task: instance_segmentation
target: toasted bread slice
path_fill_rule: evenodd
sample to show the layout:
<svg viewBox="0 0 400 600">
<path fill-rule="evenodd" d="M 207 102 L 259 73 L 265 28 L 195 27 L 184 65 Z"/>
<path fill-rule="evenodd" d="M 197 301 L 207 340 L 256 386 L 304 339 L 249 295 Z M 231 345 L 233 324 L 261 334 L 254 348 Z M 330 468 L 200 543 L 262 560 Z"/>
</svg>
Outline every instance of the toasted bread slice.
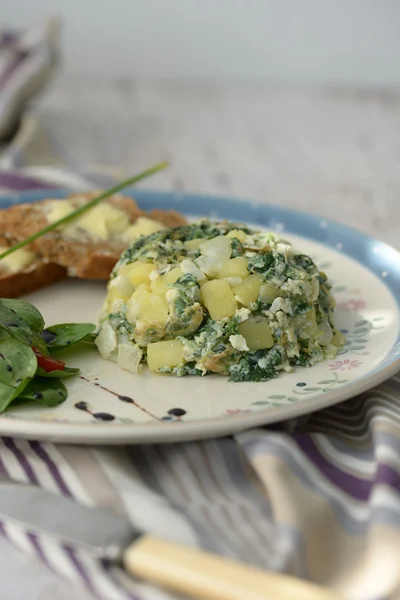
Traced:
<svg viewBox="0 0 400 600">
<path fill-rule="evenodd" d="M 36 240 L 24 249 L 24 253 L 12 263 L 0 261 L 0 297 L 16 297 L 68 276 L 89 279 L 107 280 L 121 253 L 139 237 L 167 227 L 179 226 L 187 222 L 184 216 L 174 211 L 164 211 L 156 209 L 148 213 L 141 210 L 131 198 L 120 195 L 114 195 L 63 227 L 52 231 Z M 22 240 L 69 213 L 94 197 L 95 193 L 80 195 L 73 195 L 63 200 L 48 199 L 33 203 L 16 205 L 0 211 L 0 247 L 9 247 Z"/>
</svg>

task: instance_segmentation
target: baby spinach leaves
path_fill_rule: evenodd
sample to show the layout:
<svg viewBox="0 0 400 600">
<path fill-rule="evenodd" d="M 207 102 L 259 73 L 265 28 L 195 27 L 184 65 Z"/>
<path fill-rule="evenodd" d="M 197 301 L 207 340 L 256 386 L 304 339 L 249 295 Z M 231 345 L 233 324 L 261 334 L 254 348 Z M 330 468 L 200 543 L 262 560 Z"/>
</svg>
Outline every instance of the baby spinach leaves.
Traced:
<svg viewBox="0 0 400 600">
<path fill-rule="evenodd" d="M 79 373 L 79 369 L 65 366 L 63 362 L 58 361 L 51 357 L 51 353 L 56 350 L 60 350 L 81 342 L 93 344 L 95 325 L 86 323 L 78 324 L 69 323 L 53 326 L 44 330 L 45 323 L 41 314 L 31 303 L 17 299 L 0 299 L 0 413 L 5 411 L 11 403 L 34 401 L 49 407 L 57 406 L 67 398 L 67 390 L 60 379 L 73 376 Z"/>
</svg>

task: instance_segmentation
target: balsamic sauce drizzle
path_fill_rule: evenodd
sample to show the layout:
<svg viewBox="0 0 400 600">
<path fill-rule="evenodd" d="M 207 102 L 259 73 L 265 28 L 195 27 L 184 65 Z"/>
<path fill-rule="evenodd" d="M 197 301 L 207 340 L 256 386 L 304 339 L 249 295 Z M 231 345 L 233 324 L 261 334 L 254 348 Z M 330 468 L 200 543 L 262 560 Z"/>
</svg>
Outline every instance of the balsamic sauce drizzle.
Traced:
<svg viewBox="0 0 400 600">
<path fill-rule="evenodd" d="M 121 395 L 114 391 L 104 386 L 97 382 L 93 382 L 85 377 L 81 375 L 79 377 L 83 380 L 93 385 L 98 387 L 112 395 L 116 397 L 120 400 L 126 403 L 131 404 L 149 416 L 156 420 L 161 421 L 162 419 L 147 409 L 138 404 L 134 399 L 128 396 Z M 76 405 L 75 406 L 76 408 L 80 408 Z M 84 410 L 82 407 L 80 410 Z"/>
<path fill-rule="evenodd" d="M 74 405 L 76 409 L 86 412 L 93 416 L 95 419 L 103 421 L 111 421 L 115 419 L 116 418 L 112 414 L 103 412 L 93 413 L 89 408 L 89 406 L 87 402 L 82 401 L 80 402 L 79 402 Z"/>
</svg>

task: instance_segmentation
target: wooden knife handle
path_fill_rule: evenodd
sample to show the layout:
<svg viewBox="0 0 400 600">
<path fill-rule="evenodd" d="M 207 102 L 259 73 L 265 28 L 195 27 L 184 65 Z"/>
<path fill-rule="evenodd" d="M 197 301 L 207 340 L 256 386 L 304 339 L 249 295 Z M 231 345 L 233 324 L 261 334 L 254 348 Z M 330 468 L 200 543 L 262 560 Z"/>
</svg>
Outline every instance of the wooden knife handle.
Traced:
<svg viewBox="0 0 400 600">
<path fill-rule="evenodd" d="M 134 576 L 168 590 L 177 592 L 199 600 L 339 600 L 339 596 L 332 591 L 308 582 L 292 577 L 264 571 L 189 547 L 185 547 L 151 536 L 144 536 L 126 550 L 123 561 L 125 569 Z"/>
</svg>

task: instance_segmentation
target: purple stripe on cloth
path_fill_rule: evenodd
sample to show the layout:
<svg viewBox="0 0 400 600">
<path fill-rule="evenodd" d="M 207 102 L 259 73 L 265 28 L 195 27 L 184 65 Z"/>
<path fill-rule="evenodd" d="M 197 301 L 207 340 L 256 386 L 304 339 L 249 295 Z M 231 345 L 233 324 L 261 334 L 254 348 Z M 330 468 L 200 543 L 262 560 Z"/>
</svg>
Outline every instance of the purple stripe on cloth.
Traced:
<svg viewBox="0 0 400 600">
<path fill-rule="evenodd" d="M 400 494 L 400 474 L 394 469 L 390 466 L 385 464 L 379 464 L 376 473 L 373 484 L 383 484 L 388 486 Z"/>
<path fill-rule="evenodd" d="M 295 434 L 293 438 L 303 452 L 330 482 L 341 489 L 354 498 L 360 501 L 367 501 L 369 497 L 373 483 L 356 477 L 342 471 L 327 460 L 320 452 L 309 435 L 303 434 Z"/>
<path fill-rule="evenodd" d="M 46 566 L 48 569 L 53 570 L 41 546 L 37 535 L 33 533 L 27 533 L 26 535 L 30 541 L 33 548 L 38 559 L 42 561 Z"/>
<path fill-rule="evenodd" d="M 62 546 L 65 552 L 70 561 L 73 565 L 77 573 L 86 587 L 90 590 L 93 594 L 98 595 L 98 594 L 89 576 L 73 549 L 67 546 Z"/>
<path fill-rule="evenodd" d="M 121 587 L 126 594 L 128 600 L 141 600 L 139 596 L 132 592 L 127 586 L 129 585 L 122 581 L 115 575 L 116 567 L 115 563 L 113 563 L 106 559 L 100 560 L 100 564 L 105 574 L 115 585 L 117 587 L 121 589 Z M 126 574 L 125 575 L 126 577 L 130 577 Z"/>
<path fill-rule="evenodd" d="M 22 451 L 17 447 L 13 439 L 6 437 L 2 437 L 3 443 L 15 456 L 25 472 L 30 482 L 37 485 L 39 484 L 37 477 Z"/>
<path fill-rule="evenodd" d="M 2 171 L 4 172 L 0 172 L 0 187 L 4 188 L 8 188 L 17 191 L 23 191 L 39 189 L 54 189 L 54 184 L 50 184 L 42 181 L 39 179 L 33 178 L 23 175 L 10 172 L 6 172 Z"/>
<path fill-rule="evenodd" d="M 24 60 L 28 57 L 30 53 L 26 51 L 20 50 L 15 53 L 15 55 L 0 75 L 0 90 L 8 81 L 13 74 Z"/>
<path fill-rule="evenodd" d="M 0 50 L 2 50 L 7 47 L 14 43 L 18 40 L 19 36 L 18 34 L 8 31 L 4 31 L 0 33 Z"/>
<path fill-rule="evenodd" d="M 73 495 L 69 489 L 62 476 L 56 464 L 43 447 L 39 442 L 35 441 L 31 441 L 29 444 L 33 450 L 41 460 L 45 463 L 47 467 L 61 491 L 64 495 L 72 497 Z"/>
<path fill-rule="evenodd" d="M 0 457 L 0 476 L 4 477 L 8 477 L 9 475 L 5 466 L 3 462 Z"/>
</svg>

